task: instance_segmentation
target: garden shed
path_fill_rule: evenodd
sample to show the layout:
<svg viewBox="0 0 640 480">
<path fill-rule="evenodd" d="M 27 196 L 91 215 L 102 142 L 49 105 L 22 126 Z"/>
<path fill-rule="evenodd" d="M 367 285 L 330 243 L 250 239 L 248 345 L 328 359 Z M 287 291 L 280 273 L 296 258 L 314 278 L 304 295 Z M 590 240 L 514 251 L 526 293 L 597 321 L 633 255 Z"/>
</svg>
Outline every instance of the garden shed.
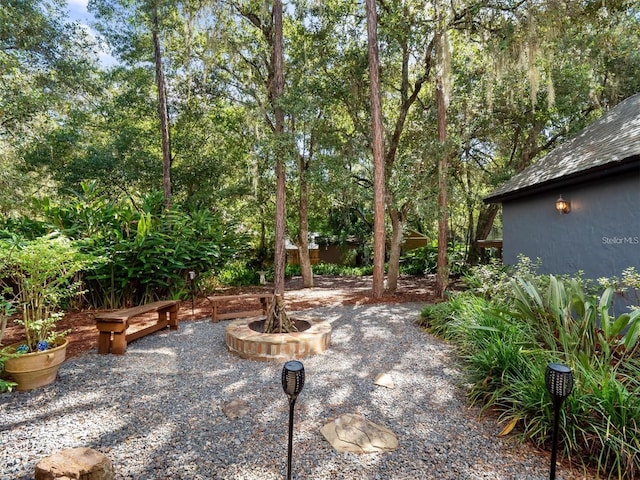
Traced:
<svg viewBox="0 0 640 480">
<path fill-rule="evenodd" d="M 582 270 L 587 278 L 619 275 L 626 268 L 632 266 L 640 269 L 640 94 L 636 94 L 617 105 L 574 137 L 560 145 L 536 163 L 513 177 L 484 199 L 486 203 L 501 203 L 503 216 L 503 261 L 507 264 L 515 264 L 519 254 L 542 261 L 540 273 L 569 274 Z"/>
</svg>

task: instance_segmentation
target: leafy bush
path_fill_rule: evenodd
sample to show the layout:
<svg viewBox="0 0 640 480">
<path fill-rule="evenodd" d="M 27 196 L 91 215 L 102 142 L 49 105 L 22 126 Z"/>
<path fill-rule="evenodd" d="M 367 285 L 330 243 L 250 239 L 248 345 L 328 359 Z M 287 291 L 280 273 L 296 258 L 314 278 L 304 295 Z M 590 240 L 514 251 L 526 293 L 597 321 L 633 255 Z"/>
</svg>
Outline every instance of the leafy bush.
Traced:
<svg viewBox="0 0 640 480">
<path fill-rule="evenodd" d="M 574 356 L 576 360 L 586 362 L 596 357 L 601 361 L 615 365 L 634 355 L 640 332 L 640 310 L 636 309 L 629 313 L 625 313 L 616 318 L 610 314 L 614 291 L 610 286 L 598 297 L 586 294 L 579 280 L 573 279 L 567 284 L 554 276 L 549 276 L 549 285 L 546 291 L 541 291 L 532 282 L 516 276 L 511 282 L 514 299 L 512 315 L 537 330 L 538 340 L 542 346 L 551 351 Z"/>
<path fill-rule="evenodd" d="M 77 247 L 67 238 L 57 233 L 30 240 L 26 240 L 16 237 L 11 240 L 0 240 L 0 284 L 4 296 L 14 303 L 21 314 L 21 318 L 15 321 L 24 328 L 26 351 L 31 352 L 47 349 L 47 345 L 53 344 L 64 334 L 55 330 L 56 323 L 62 316 L 61 309 L 65 307 L 65 302 L 81 293 L 82 283 L 78 279 L 82 271 L 93 266 L 95 260 L 90 256 L 80 253 Z"/>
<path fill-rule="evenodd" d="M 9 239 L 16 235 L 23 238 L 32 239 L 42 236 L 48 233 L 48 228 L 43 222 L 23 217 L 17 218 L 7 217 L 0 220 L 0 239 Z"/>
<path fill-rule="evenodd" d="M 622 272 L 621 278 L 616 277 L 606 278 L 600 278 L 597 280 L 599 285 L 604 288 L 612 287 L 618 295 L 628 298 L 630 302 L 635 302 L 635 306 L 640 305 L 640 274 L 635 267 L 629 267 Z"/>
<path fill-rule="evenodd" d="M 10 356 L 2 348 L 2 342 L 7 324 L 8 319 L 15 313 L 15 306 L 10 302 L 5 299 L 3 295 L 0 295 L 0 376 L 4 369 L 4 363 Z M 11 391 L 17 384 L 14 382 L 6 380 L 0 377 L 0 393 L 7 391 Z"/>
<path fill-rule="evenodd" d="M 300 276 L 301 274 L 301 266 L 298 264 L 287 264 L 285 267 L 285 276 L 286 278 L 290 278 L 294 276 Z M 315 270 L 315 267 L 312 267 L 312 270 Z"/>
<path fill-rule="evenodd" d="M 373 271 L 373 266 L 364 266 L 358 267 L 326 263 L 320 263 L 312 267 L 314 274 L 321 275 L 348 276 L 361 276 L 372 275 Z"/>
<path fill-rule="evenodd" d="M 452 296 L 447 302 L 438 303 L 427 305 L 422 309 L 421 316 L 420 325 L 428 329 L 436 335 L 449 340 L 456 340 L 460 346 L 464 346 L 463 339 L 469 336 L 471 327 L 477 318 L 490 304 L 488 300 L 464 292 Z"/>
<path fill-rule="evenodd" d="M 431 274 L 436 272 L 437 256 L 437 247 L 429 246 L 425 246 L 406 252 L 402 257 L 400 263 L 400 272 L 409 275 L 424 275 Z"/>
<path fill-rule="evenodd" d="M 409 275 L 420 275 L 435 274 L 437 269 L 437 256 L 438 254 L 437 245 L 431 245 L 414 249 L 407 252 L 403 255 L 400 261 L 400 272 Z M 464 249 L 460 246 L 456 246 L 448 249 L 449 271 L 450 275 L 461 275 L 466 271 Z"/>
<path fill-rule="evenodd" d="M 638 342 L 640 327 L 640 311 L 637 307 L 615 318 L 610 312 L 615 289 L 612 285 L 595 295 L 579 275 L 573 278 L 535 275 L 531 270 L 532 265 L 525 263 L 514 278 L 499 269 L 488 269 L 480 276 L 477 269 L 470 275 L 492 279 L 491 289 L 484 289 L 485 282 L 471 284 L 474 289 L 454 296 L 446 303 L 424 308 L 422 324 L 428 326 L 431 331 L 456 343 L 459 347 L 467 365 L 471 401 L 500 412 L 500 419 L 507 423 L 507 431 L 517 424 L 521 425 L 520 434 L 540 447 L 548 445 L 551 430 L 552 404 L 546 390 L 544 375 L 547 363 L 563 362 L 573 369 L 576 385 L 573 394 L 567 399 L 560 426 L 564 454 L 592 464 L 607 478 L 632 479 L 640 475 L 640 360 Z"/>
<path fill-rule="evenodd" d="M 166 213 L 163 208 L 162 195 L 157 193 L 146 195 L 137 206 L 131 201 L 112 200 L 105 192 L 100 191 L 92 184 L 83 184 L 83 191 L 63 205 L 53 205 L 46 199 L 41 205 L 48 223 L 81 243 L 84 252 L 105 258 L 105 263 L 87 273 L 85 280 L 88 292 L 85 299 L 93 308 L 113 308 L 165 298 L 186 298 L 190 292 L 189 271 L 198 273 L 198 282 L 210 270 L 217 270 L 243 252 L 244 239 L 238 235 L 218 217 L 206 210 L 183 211 L 177 206 Z"/>
<path fill-rule="evenodd" d="M 257 285 L 259 282 L 259 273 L 248 265 L 247 262 L 242 260 L 235 260 L 226 264 L 215 277 L 217 281 L 220 285 L 231 286 L 240 286 Z"/>
</svg>

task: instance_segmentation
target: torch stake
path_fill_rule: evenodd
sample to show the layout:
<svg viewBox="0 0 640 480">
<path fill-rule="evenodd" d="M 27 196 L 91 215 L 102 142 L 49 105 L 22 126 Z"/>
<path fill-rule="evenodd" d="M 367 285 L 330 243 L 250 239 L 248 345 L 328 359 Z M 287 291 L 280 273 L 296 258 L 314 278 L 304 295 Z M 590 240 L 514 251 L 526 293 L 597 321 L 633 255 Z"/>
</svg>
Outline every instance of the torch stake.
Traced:
<svg viewBox="0 0 640 480">
<path fill-rule="evenodd" d="M 554 416 L 552 438 L 552 448 L 550 468 L 550 480 L 555 480 L 556 474 L 557 445 L 558 443 L 559 418 L 561 406 L 562 401 L 553 401 L 554 409 Z"/>
<path fill-rule="evenodd" d="M 288 451 L 287 474 L 287 480 L 291 480 L 292 455 L 293 424 L 294 414 L 294 407 L 296 399 L 292 398 L 289 402 L 289 420 L 288 443 Z"/>
</svg>

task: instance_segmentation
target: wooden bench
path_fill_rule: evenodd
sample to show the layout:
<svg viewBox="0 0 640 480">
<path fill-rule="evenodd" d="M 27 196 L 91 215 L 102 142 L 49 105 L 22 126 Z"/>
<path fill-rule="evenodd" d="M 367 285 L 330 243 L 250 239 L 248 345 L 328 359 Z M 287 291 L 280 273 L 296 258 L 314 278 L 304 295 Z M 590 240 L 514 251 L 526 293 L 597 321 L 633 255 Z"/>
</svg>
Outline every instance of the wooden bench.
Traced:
<svg viewBox="0 0 640 480">
<path fill-rule="evenodd" d="M 262 315 L 266 316 L 273 293 L 259 293 L 257 294 L 244 294 L 232 295 L 212 296 L 206 297 L 212 305 L 212 322 L 217 322 L 224 319 L 249 317 Z M 222 306 L 239 302 L 244 304 L 255 300 L 259 300 L 261 309 L 256 309 L 257 305 L 251 310 L 234 311 L 222 314 L 218 313 L 218 308 Z"/>
<path fill-rule="evenodd" d="M 98 349 L 98 354 L 125 354 L 127 343 L 169 326 L 173 330 L 178 329 L 178 320 L 177 316 L 179 305 L 178 301 L 169 300 L 167 301 L 159 301 L 126 309 L 102 313 L 95 317 L 97 329 L 99 330 Z M 131 319 L 151 312 L 157 312 L 158 316 L 156 323 L 127 334 Z"/>
</svg>

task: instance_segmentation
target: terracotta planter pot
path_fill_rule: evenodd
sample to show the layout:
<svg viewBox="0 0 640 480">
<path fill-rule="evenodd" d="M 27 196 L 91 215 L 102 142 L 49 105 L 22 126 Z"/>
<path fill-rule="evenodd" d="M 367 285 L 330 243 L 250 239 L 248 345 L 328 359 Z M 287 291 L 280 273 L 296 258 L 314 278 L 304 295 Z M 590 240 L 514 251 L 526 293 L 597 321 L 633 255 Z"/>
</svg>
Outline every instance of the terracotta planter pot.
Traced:
<svg viewBox="0 0 640 480">
<path fill-rule="evenodd" d="M 66 358 L 66 350 L 69 342 L 66 338 L 59 346 L 40 352 L 27 353 L 5 361 L 5 372 L 10 375 L 17 384 L 17 390 L 28 390 L 47 385 L 54 382 L 59 368 Z M 11 347 L 16 347 L 20 344 L 16 344 Z"/>
</svg>

